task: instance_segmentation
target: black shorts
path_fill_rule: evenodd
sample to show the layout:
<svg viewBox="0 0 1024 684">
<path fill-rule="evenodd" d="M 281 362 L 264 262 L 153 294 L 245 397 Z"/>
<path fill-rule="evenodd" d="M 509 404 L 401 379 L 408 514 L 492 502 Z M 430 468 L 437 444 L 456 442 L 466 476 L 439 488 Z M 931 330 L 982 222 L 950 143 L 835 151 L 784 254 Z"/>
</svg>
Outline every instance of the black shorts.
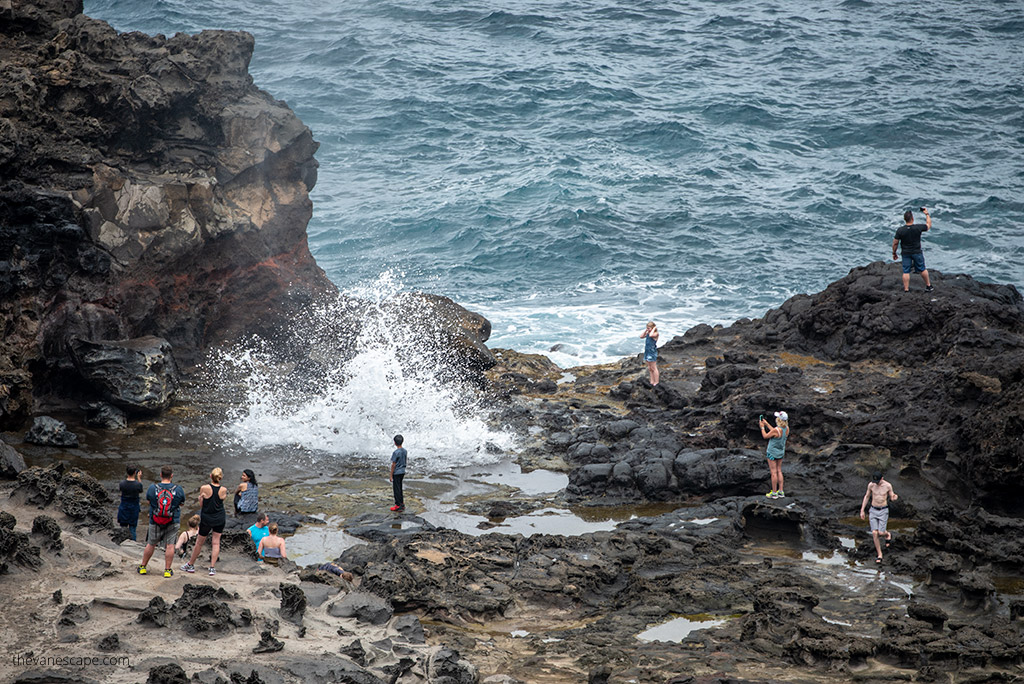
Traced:
<svg viewBox="0 0 1024 684">
<path fill-rule="evenodd" d="M 226 521 L 220 521 L 218 524 L 212 525 L 201 519 L 198 533 L 200 536 L 207 537 L 213 532 L 218 534 L 222 533 L 225 527 Z"/>
</svg>

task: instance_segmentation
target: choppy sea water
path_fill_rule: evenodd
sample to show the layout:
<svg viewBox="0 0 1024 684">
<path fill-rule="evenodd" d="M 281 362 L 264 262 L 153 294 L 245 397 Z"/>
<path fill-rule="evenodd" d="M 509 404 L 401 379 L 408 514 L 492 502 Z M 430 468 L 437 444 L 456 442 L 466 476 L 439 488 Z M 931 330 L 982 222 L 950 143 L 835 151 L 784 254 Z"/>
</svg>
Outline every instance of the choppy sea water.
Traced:
<svg viewBox="0 0 1024 684">
<path fill-rule="evenodd" d="M 904 208 L 931 207 L 936 229 L 925 237 L 927 262 L 934 269 L 1019 285 L 1024 269 L 1024 10 L 1018 1 L 882 2 L 847 0 L 814 4 L 785 0 L 664 2 L 607 0 L 472 2 L 441 0 L 325 0 L 319 3 L 161 0 L 87 0 L 85 12 L 123 29 L 168 34 L 213 28 L 249 30 L 257 39 L 251 71 L 257 84 L 291 105 L 321 143 L 309 243 L 319 263 L 342 289 L 400 276 L 404 287 L 448 294 L 493 320 L 492 345 L 542 352 L 562 343 L 552 357 L 565 366 L 639 352 L 638 334 L 649 317 L 659 321 L 664 340 L 699 322 L 719 323 L 761 314 L 794 293 L 816 291 L 854 266 L 889 256 L 890 241 Z"/>
</svg>

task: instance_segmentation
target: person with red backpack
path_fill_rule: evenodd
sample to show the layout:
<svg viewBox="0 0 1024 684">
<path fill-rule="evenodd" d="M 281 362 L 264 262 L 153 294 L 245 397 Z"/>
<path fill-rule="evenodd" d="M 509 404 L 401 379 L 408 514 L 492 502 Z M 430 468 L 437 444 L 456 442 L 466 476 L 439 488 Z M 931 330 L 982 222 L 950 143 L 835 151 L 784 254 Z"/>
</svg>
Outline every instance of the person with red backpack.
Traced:
<svg viewBox="0 0 1024 684">
<path fill-rule="evenodd" d="M 180 506 L 185 500 L 185 493 L 182 487 L 171 483 L 173 469 L 166 465 L 161 468 L 161 481 L 150 486 L 147 492 L 147 499 L 150 505 L 150 523 L 147 535 L 147 544 L 145 548 L 142 563 L 138 568 L 138 574 L 147 574 L 147 566 L 157 546 L 161 545 L 165 546 L 165 565 L 164 578 L 173 577 L 172 563 L 180 520 Z"/>
</svg>

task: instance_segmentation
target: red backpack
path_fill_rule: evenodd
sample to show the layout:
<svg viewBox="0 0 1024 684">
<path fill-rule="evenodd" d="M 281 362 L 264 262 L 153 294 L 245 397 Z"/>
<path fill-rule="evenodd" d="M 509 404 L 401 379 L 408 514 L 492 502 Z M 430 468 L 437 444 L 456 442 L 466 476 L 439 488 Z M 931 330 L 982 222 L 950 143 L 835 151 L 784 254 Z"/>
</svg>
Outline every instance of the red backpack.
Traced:
<svg viewBox="0 0 1024 684">
<path fill-rule="evenodd" d="M 162 525 L 166 525 L 173 522 L 173 511 L 172 507 L 174 499 L 175 491 L 173 486 L 170 488 L 162 488 L 157 490 L 157 502 L 155 510 L 152 514 L 152 519 L 155 524 Z"/>
</svg>

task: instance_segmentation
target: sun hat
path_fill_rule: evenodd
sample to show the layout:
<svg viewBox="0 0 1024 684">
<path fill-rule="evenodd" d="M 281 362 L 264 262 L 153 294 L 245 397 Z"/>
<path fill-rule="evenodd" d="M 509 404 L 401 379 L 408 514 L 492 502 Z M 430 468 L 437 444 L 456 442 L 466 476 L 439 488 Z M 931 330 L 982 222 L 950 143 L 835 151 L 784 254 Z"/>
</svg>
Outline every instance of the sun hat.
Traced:
<svg viewBox="0 0 1024 684">
<path fill-rule="evenodd" d="M 784 411 L 778 411 L 774 413 L 775 417 L 788 422 L 788 414 Z"/>
</svg>

